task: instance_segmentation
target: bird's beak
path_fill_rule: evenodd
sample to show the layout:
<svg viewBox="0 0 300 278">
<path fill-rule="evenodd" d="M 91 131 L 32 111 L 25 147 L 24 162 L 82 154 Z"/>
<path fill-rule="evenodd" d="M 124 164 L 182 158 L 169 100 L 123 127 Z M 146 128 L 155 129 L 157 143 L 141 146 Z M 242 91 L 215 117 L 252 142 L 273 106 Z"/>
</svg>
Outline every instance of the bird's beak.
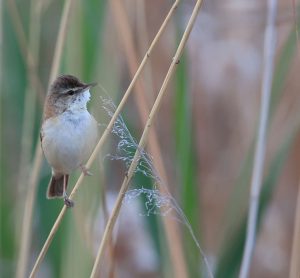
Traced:
<svg viewBox="0 0 300 278">
<path fill-rule="evenodd" d="M 98 84 L 95 82 L 91 83 L 85 84 L 84 89 L 89 89 L 94 87 Z"/>
</svg>

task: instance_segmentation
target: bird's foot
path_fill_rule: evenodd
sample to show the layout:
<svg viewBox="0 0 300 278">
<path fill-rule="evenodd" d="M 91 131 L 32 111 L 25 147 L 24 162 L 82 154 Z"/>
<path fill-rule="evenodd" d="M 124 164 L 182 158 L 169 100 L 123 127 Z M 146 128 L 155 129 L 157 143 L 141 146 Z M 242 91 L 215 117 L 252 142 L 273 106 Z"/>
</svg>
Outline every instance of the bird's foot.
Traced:
<svg viewBox="0 0 300 278">
<path fill-rule="evenodd" d="M 67 208 L 70 208 L 74 206 L 74 203 L 64 191 L 63 197 L 64 201 L 64 205 L 65 204 Z"/>
<path fill-rule="evenodd" d="M 80 167 L 82 171 L 82 173 L 86 176 L 92 176 L 93 175 L 84 165 L 80 165 Z"/>
</svg>

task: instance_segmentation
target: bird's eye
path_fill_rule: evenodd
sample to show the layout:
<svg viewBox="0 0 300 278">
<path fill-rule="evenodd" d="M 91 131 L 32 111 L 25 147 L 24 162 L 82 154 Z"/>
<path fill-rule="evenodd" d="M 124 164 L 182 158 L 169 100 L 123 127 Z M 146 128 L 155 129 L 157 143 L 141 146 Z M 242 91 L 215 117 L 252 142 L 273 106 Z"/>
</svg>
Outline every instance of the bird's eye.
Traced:
<svg viewBox="0 0 300 278">
<path fill-rule="evenodd" d="M 73 90 L 69 90 L 67 93 L 67 95 L 71 95 L 69 96 L 74 95 L 75 91 Z"/>
</svg>

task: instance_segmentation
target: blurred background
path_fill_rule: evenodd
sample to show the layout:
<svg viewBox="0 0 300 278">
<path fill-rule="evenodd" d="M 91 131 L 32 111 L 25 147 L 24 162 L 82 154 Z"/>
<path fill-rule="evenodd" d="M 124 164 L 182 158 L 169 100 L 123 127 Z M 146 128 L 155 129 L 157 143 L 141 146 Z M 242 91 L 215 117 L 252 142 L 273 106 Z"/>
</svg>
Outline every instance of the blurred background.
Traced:
<svg viewBox="0 0 300 278">
<path fill-rule="evenodd" d="M 138 172 L 131 183 L 130 189 L 140 189 L 140 194 L 123 204 L 113 237 L 97 275 L 101 277 L 206 277 L 206 266 L 189 229 L 192 229 L 216 277 L 238 277 L 245 238 L 248 202 L 256 134 L 259 115 L 263 59 L 263 47 L 267 10 L 267 1 L 226 0 L 222 1 L 204 1 L 184 52 L 155 121 L 147 147 L 159 176 L 188 219 L 190 226 L 185 225 L 185 219 L 176 213 L 176 208 L 170 206 L 170 213 L 149 212 L 148 195 L 142 193 L 142 188 L 155 189 L 153 178 Z M 35 159 L 39 146 L 39 131 L 42 119 L 43 103 L 47 89 L 65 1 L 49 0 L 9 0 L 0 2 L 1 122 L 0 277 L 27 277 L 63 204 L 62 200 L 47 200 L 45 194 L 51 171 L 49 166 L 43 159 L 39 167 Z M 249 277 L 287 277 L 289 273 L 300 165 L 299 108 L 299 44 L 296 28 L 299 23 L 297 1 L 279 0 L 276 27 L 278 40 L 270 110 L 264 178 L 259 210 L 258 235 Z M 173 3 L 169 1 L 121 0 L 101 1 L 72 0 L 66 30 L 63 36 L 64 45 L 57 72 L 76 75 L 85 82 L 97 82 L 102 85 L 93 89 L 89 109 L 99 123 L 99 135 L 109 121 L 100 97 L 104 95 L 118 105 L 144 55 Z M 117 137 L 112 134 L 90 170 L 94 175 L 85 179 L 75 198 L 75 207 L 67 212 L 40 267 L 37 277 L 89 277 L 106 221 L 113 207 L 117 194 L 126 172 L 126 165 L 120 160 L 109 160 L 106 155 L 116 153 Z M 187 0 L 180 3 L 152 54 L 122 114 L 123 119 L 132 135 L 138 142 L 143 130 L 145 121 L 165 76 L 193 8 L 194 1 Z M 69 190 L 73 187 L 79 175 L 79 171 L 71 176 Z M 22 262 L 20 252 L 24 245 L 26 251 Z M 30 235 L 24 238 L 26 223 Z M 32 206 L 32 218 L 27 209 Z"/>
</svg>

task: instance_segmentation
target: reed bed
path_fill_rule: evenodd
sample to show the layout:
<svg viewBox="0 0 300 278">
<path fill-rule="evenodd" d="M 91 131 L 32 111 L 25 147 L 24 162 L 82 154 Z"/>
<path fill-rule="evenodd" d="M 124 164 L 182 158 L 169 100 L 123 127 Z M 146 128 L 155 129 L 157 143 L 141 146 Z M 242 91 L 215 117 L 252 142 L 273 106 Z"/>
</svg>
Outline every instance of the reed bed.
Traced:
<svg viewBox="0 0 300 278">
<path fill-rule="evenodd" d="M 276 14 L 273 1 L 247 4 L 228 0 L 216 6 L 213 2 L 191 1 L 170 1 L 166 2 L 137 0 L 85 1 L 66 0 L 62 2 L 50 0 L 40 2 L 35 0 L 0 2 L 1 10 L 0 39 L 2 126 L 1 138 L 0 277 L 238 277 L 297 277 L 299 215 L 299 137 L 299 81 L 298 3 L 279 2 Z M 72 174 L 69 187 L 71 199 L 75 199 L 75 208 L 67 209 L 61 200 L 46 200 L 45 193 L 50 176 L 50 168 L 44 161 L 38 138 L 45 95 L 53 79 L 60 73 L 70 73 L 87 82 L 97 81 L 100 85 L 93 90 L 89 109 L 99 123 L 99 142 L 86 165 L 93 174 L 91 178 L 77 172 Z M 268 32 L 271 28 L 278 39 L 277 45 L 268 43 Z"/>
</svg>

